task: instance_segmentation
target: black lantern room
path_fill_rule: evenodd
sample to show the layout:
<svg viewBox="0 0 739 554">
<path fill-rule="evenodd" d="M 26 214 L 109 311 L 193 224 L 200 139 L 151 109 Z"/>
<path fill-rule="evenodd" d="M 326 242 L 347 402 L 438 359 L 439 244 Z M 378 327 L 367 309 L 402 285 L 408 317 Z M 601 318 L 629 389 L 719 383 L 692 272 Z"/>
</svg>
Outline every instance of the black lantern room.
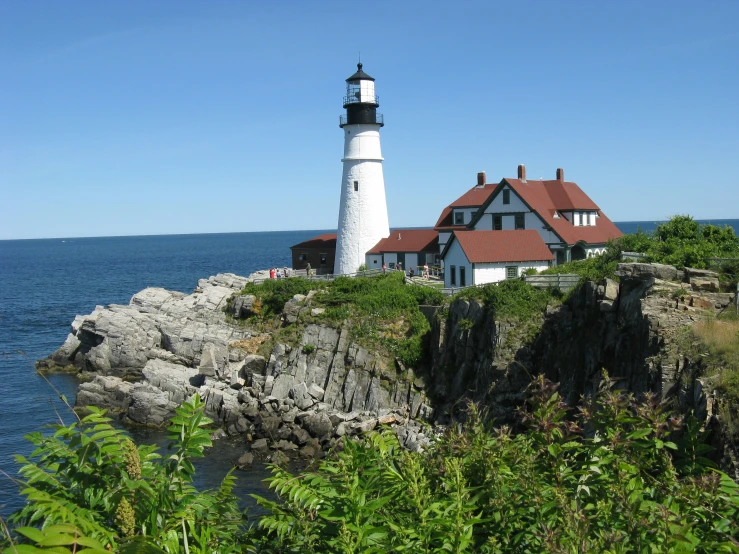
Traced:
<svg viewBox="0 0 739 554">
<path fill-rule="evenodd" d="M 377 124 L 383 127 L 384 123 L 382 114 L 377 114 L 376 110 L 379 105 L 379 98 L 375 93 L 375 79 L 370 76 L 363 71 L 361 62 L 357 64 L 357 71 L 346 80 L 347 84 L 347 93 L 345 97 L 343 106 L 346 110 L 346 115 L 340 117 L 340 126 L 356 124 Z"/>
</svg>

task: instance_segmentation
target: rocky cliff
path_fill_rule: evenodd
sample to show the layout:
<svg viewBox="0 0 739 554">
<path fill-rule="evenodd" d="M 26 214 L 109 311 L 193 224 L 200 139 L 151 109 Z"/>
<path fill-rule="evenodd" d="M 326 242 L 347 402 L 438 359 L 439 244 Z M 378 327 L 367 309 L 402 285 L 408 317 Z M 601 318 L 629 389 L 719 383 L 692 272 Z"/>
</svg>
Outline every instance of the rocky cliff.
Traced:
<svg viewBox="0 0 739 554">
<path fill-rule="evenodd" d="M 716 459 L 725 470 L 739 480 L 739 447 L 726 437 L 717 413 L 721 397 L 712 384 L 717 380 L 705 371 L 699 354 L 685 348 L 683 331 L 697 321 L 726 309 L 734 295 L 719 292 L 715 273 L 695 270 L 679 271 L 673 267 L 654 264 L 619 264 L 620 283 L 607 279 L 600 283 L 587 282 L 567 302 L 549 309 L 538 317 L 536 333 L 520 334 L 521 322 L 499 321 L 494 311 L 475 300 L 456 300 L 450 305 L 448 316 L 435 321 L 432 340 L 433 363 L 428 380 L 430 384 L 428 393 L 434 404 L 438 418 L 447 421 L 460 414 L 465 399 L 481 402 L 499 423 L 512 423 L 514 410 L 524 401 L 526 388 L 534 375 L 543 374 L 560 385 L 560 392 L 569 405 L 575 405 L 581 396 L 597 391 L 604 369 L 619 387 L 638 395 L 651 392 L 670 402 L 680 414 L 692 412 L 713 432 Z"/>
<path fill-rule="evenodd" d="M 130 423 L 159 426 L 165 424 L 179 404 L 197 391 L 206 403 L 206 413 L 232 435 L 243 434 L 255 441 L 256 449 L 276 448 L 287 452 L 299 450 L 309 457 L 336 443 L 338 437 L 366 432 L 383 423 L 391 426 L 408 448 L 418 449 L 428 440 L 413 418 L 432 414 L 421 387 L 414 385 L 413 371 L 405 372 L 401 378 L 394 368 L 387 369 L 379 356 L 351 342 L 347 331 L 313 324 L 302 326 L 295 325 L 299 315 L 311 312 L 311 296 L 297 295 L 284 307 L 283 324 L 296 330 L 290 342 L 242 326 L 236 318 L 249 307 L 248 298 L 239 297 L 237 302 L 228 302 L 248 279 L 228 274 L 200 281 L 196 290 L 189 295 L 152 287 L 136 294 L 128 305 L 99 306 L 89 315 L 76 317 L 66 342 L 48 359 L 40 362 L 41 367 L 72 366 L 95 378 L 80 385 L 76 403 L 79 407 L 95 405 L 117 412 Z"/>
<path fill-rule="evenodd" d="M 528 321 L 506 320 L 478 300 L 455 300 L 433 318 L 428 367 L 405 369 L 351 341 L 348 330 L 303 322 L 322 309 L 312 306 L 312 293 L 292 297 L 281 313 L 283 332 L 265 334 L 243 326 L 238 319 L 249 315 L 255 298 L 235 295 L 248 280 L 234 275 L 220 275 L 201 281 L 191 295 L 150 288 L 135 295 L 128 306 L 97 307 L 92 314 L 76 317 L 66 343 L 41 365 L 73 365 L 96 376 L 80 386 L 77 404 L 107 407 L 134 424 L 163 425 L 183 400 L 198 391 L 205 400 L 209 414 L 229 435 L 246 434 L 258 450 L 302 451 L 305 456 L 319 454 L 343 435 L 364 433 L 383 423 L 391 425 L 406 446 L 417 450 L 428 440 L 415 420 L 426 419 L 445 425 L 462 416 L 468 399 L 482 403 L 499 423 L 513 422 L 514 410 L 523 403 L 532 376 L 542 374 L 560 384 L 561 396 L 572 405 L 598 388 L 604 370 L 622 388 L 638 395 L 650 392 L 667 399 L 680 413 L 694 412 L 707 428 L 713 429 L 718 462 L 739 479 L 738 448 L 724 437 L 717 407 L 722 400 L 700 359 L 679 340 L 687 326 L 727 307 L 732 295 L 717 292 L 715 275 L 653 264 L 620 264 L 620 281 L 587 282 L 564 303 L 550 305 Z"/>
</svg>

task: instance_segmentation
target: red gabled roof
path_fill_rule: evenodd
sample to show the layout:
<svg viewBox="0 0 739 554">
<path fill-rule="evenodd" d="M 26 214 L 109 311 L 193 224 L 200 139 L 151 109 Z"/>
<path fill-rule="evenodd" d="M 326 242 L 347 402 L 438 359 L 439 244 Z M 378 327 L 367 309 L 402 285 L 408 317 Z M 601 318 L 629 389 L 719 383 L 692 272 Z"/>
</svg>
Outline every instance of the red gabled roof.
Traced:
<svg viewBox="0 0 739 554">
<path fill-rule="evenodd" d="M 513 230 L 485 231 L 477 230 L 461 231 L 457 230 L 453 232 L 454 238 L 458 241 L 468 260 L 472 263 L 486 263 L 548 261 L 555 258 L 536 230 Z M 447 250 L 452 241 L 447 244 Z"/>
<path fill-rule="evenodd" d="M 472 207 L 478 207 L 484 204 L 497 187 L 497 184 L 486 184 L 483 186 L 475 186 L 462 195 L 443 210 L 435 226 L 435 230 L 441 230 L 464 229 L 468 225 L 454 225 L 452 218 L 452 214 L 453 208 Z"/>
<path fill-rule="evenodd" d="M 389 252 L 422 252 L 427 251 L 438 252 L 438 233 L 432 229 L 402 229 L 398 230 L 392 230 L 389 236 L 380 240 L 373 248 L 368 251 L 369 254 L 379 254 Z"/>
<path fill-rule="evenodd" d="M 485 203 L 490 195 L 496 188 L 497 184 L 487 184 L 483 186 L 475 186 L 449 205 L 451 207 L 478 207 Z"/>
<path fill-rule="evenodd" d="M 304 249 L 313 248 L 322 248 L 331 249 L 336 247 L 337 233 L 326 233 L 312 238 L 308 240 L 290 247 L 292 249 L 300 248 Z"/>
<path fill-rule="evenodd" d="M 534 211 L 568 244 L 572 245 L 582 241 L 591 244 L 601 244 L 612 238 L 620 237 L 622 233 L 588 196 L 584 193 L 576 183 L 554 180 L 550 181 L 536 180 L 523 180 L 506 178 L 500 184 L 507 183 L 523 200 Z M 558 218 L 553 217 L 556 212 L 569 211 L 574 210 L 599 211 L 595 226 L 574 226 L 572 222 L 560 214 Z"/>
</svg>

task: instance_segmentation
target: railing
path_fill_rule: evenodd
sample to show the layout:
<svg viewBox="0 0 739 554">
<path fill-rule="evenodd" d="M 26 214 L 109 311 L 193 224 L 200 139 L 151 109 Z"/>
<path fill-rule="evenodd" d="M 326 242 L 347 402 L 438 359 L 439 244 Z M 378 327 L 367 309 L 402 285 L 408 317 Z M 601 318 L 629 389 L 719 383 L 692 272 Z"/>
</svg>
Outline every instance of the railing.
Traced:
<svg viewBox="0 0 739 554">
<path fill-rule="evenodd" d="M 554 274 L 552 275 L 527 275 L 523 276 L 523 280 L 532 286 L 539 288 L 556 288 L 564 292 L 568 291 L 576 287 L 580 280 L 580 276 L 576 274 Z"/>
<path fill-rule="evenodd" d="M 647 258 L 645 253 L 631 252 L 622 252 L 621 257 L 622 261 L 636 261 Z"/>
<path fill-rule="evenodd" d="M 380 103 L 379 99 L 379 95 L 363 95 L 365 98 L 358 97 L 354 94 L 350 95 L 344 96 L 343 102 L 344 106 L 351 104 L 356 104 L 360 103 L 373 104 L 379 107 Z"/>
<path fill-rule="evenodd" d="M 374 122 L 357 122 L 357 124 L 378 124 L 384 126 L 384 118 L 383 114 L 376 113 Z M 347 115 L 340 115 L 340 127 L 347 125 Z"/>
<path fill-rule="evenodd" d="M 311 269 L 311 274 L 307 275 L 307 270 L 303 269 L 304 270 L 289 270 L 289 274 L 287 278 L 298 277 L 316 281 L 331 281 L 338 277 L 372 277 L 382 274 L 382 269 L 371 269 L 348 274 L 339 275 L 329 274 L 316 275 L 315 270 Z M 268 278 L 264 279 L 256 279 L 252 282 L 255 284 L 261 284 L 271 279 Z"/>
</svg>

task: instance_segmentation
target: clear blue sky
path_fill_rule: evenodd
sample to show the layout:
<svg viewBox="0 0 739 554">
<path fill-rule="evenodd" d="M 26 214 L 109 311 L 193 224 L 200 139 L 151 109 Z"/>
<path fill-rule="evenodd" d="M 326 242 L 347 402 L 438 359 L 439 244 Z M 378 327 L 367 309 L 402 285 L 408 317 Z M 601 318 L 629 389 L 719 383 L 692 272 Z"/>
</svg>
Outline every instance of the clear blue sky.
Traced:
<svg viewBox="0 0 739 554">
<path fill-rule="evenodd" d="M 489 183 L 515 175 L 517 163 L 526 163 L 529 178 L 554 178 L 556 167 L 564 167 L 567 180 L 575 180 L 613 220 L 652 220 L 683 212 L 699 218 L 739 218 L 739 2 L 619 1 L 416 2 L 412 1 L 332 2 L 196 1 L 0 1 L 0 239 L 336 228 L 344 135 L 338 127 L 346 78 L 354 72 L 359 50 L 366 71 L 375 77 L 387 125 L 381 130 L 390 226 L 432 226 L 442 208 L 475 184 L 476 172 L 486 170 Z"/>
</svg>

